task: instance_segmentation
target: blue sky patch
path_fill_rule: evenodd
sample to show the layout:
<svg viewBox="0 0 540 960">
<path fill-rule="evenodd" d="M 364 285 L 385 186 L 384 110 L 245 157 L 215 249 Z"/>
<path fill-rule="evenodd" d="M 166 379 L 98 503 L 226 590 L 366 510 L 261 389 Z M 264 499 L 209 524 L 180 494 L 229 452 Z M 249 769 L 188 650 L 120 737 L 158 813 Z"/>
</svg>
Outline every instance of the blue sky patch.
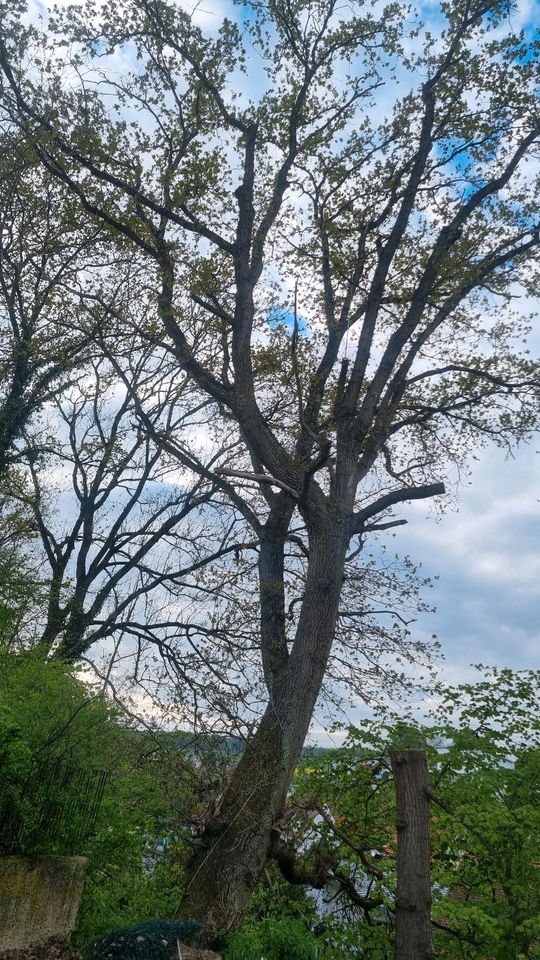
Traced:
<svg viewBox="0 0 540 960">
<path fill-rule="evenodd" d="M 294 312 L 288 309 L 279 307 L 270 307 L 266 313 L 266 320 L 273 329 L 280 325 L 284 326 L 291 331 L 294 329 Z M 308 323 L 305 317 L 300 314 L 297 315 L 299 333 L 306 333 L 308 329 Z"/>
</svg>

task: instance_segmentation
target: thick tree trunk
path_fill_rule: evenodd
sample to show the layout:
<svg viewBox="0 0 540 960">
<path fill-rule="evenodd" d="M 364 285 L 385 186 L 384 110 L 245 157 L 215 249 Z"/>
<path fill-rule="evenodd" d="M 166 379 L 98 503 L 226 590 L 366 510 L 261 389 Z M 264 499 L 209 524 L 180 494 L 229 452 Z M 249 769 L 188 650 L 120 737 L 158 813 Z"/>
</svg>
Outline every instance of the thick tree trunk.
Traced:
<svg viewBox="0 0 540 960">
<path fill-rule="evenodd" d="M 270 706 L 266 712 L 255 736 L 249 743 L 235 771 L 225 796 L 218 825 L 208 827 L 202 839 L 201 846 L 193 862 L 180 912 L 181 917 L 196 919 L 203 924 L 207 935 L 202 942 L 212 942 L 217 936 L 238 925 L 266 860 L 272 826 L 284 803 L 289 783 L 282 733 Z"/>
<path fill-rule="evenodd" d="M 425 750 L 405 750 L 390 754 L 395 783 L 397 806 L 397 834 L 398 838 L 397 859 L 396 924 L 396 960 L 429 960 L 435 955 L 432 940 L 430 862 L 430 812 L 429 807 L 430 783 Z"/>
<path fill-rule="evenodd" d="M 249 742 L 226 791 L 217 828 L 209 826 L 192 866 L 179 916 L 197 919 L 207 930 L 207 942 L 239 924 L 268 856 L 272 828 L 284 805 L 292 777 L 301 752 L 324 676 L 334 635 L 341 589 L 347 537 L 334 525 L 328 524 L 323 534 L 316 537 L 310 545 L 307 582 L 295 640 L 286 666 L 281 662 L 276 672 L 277 679 L 270 691 L 270 699 L 256 734 Z"/>
</svg>

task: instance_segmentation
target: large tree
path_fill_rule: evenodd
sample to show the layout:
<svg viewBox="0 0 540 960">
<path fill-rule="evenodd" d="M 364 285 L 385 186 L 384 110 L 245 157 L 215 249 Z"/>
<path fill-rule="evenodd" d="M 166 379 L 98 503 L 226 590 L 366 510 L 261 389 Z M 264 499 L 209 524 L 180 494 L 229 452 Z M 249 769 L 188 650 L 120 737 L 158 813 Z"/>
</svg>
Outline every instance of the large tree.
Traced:
<svg viewBox="0 0 540 960">
<path fill-rule="evenodd" d="M 491 0 L 454 0 L 441 6 L 430 34 L 397 5 L 352 3 L 343 8 L 333 0 L 255 1 L 207 37 L 179 6 L 160 0 L 121 1 L 72 8 L 43 34 L 24 24 L 22 3 L 4 3 L 1 54 L 3 116 L 32 146 L 36 160 L 77 197 L 82 209 L 146 265 L 140 291 L 154 296 L 154 319 L 139 328 L 141 338 L 167 349 L 234 430 L 239 441 L 212 469 L 257 536 L 260 622 L 258 644 L 266 688 L 266 707 L 223 796 L 219 817 L 208 826 L 193 864 L 181 912 L 202 919 L 211 931 L 222 931 L 237 923 L 267 855 L 272 824 L 280 812 L 324 680 L 336 632 L 347 561 L 371 532 L 401 522 L 388 512 L 403 502 L 442 495 L 448 464 L 463 465 L 471 448 L 490 438 L 503 443 L 525 437 L 537 421 L 538 369 L 520 349 L 524 325 L 511 303 L 518 288 L 536 280 L 540 223 L 534 168 L 540 137 L 536 96 L 539 69 L 532 44 L 512 31 L 511 5 Z M 285 551 L 292 535 L 298 542 L 303 588 L 296 597 L 286 574 Z M 186 453 L 165 427 L 159 441 L 184 461 Z"/>
</svg>

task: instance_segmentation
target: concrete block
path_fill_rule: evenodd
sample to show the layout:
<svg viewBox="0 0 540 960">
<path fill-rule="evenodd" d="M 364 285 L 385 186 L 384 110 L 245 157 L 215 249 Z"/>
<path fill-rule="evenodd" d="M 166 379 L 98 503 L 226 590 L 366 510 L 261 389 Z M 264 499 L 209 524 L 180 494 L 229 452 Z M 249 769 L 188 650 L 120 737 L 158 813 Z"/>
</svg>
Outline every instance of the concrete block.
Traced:
<svg viewBox="0 0 540 960">
<path fill-rule="evenodd" d="M 23 950 L 29 947 L 44 944 L 53 939 L 64 940 L 70 935 L 75 924 L 87 865 L 87 858 L 54 856 L 42 857 L 21 857 L 0 858 L 0 953 L 9 950 Z"/>
</svg>

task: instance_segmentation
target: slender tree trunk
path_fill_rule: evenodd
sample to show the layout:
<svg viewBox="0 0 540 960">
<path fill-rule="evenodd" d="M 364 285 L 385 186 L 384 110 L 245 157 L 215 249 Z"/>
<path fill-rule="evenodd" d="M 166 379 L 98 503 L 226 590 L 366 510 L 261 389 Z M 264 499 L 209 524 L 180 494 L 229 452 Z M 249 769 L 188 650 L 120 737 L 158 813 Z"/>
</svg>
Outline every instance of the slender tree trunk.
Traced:
<svg viewBox="0 0 540 960">
<path fill-rule="evenodd" d="M 208 827 L 192 864 L 184 899 L 178 912 L 180 916 L 194 918 L 203 924 L 207 932 L 207 942 L 239 924 L 268 856 L 272 827 L 282 810 L 294 771 L 308 730 L 324 676 L 335 631 L 347 540 L 336 526 L 328 524 L 323 534 L 316 537 L 310 545 L 307 582 L 295 640 L 286 666 L 279 664 L 279 679 L 270 690 L 270 699 L 257 731 L 248 743 L 225 794 L 218 825 Z"/>
<path fill-rule="evenodd" d="M 397 806 L 397 833 L 398 839 L 397 864 L 396 919 L 396 960 L 429 960 L 435 955 L 432 938 L 431 915 L 430 848 L 430 812 L 429 807 L 430 783 L 425 750 L 405 750 L 390 754 L 395 783 Z"/>
</svg>

